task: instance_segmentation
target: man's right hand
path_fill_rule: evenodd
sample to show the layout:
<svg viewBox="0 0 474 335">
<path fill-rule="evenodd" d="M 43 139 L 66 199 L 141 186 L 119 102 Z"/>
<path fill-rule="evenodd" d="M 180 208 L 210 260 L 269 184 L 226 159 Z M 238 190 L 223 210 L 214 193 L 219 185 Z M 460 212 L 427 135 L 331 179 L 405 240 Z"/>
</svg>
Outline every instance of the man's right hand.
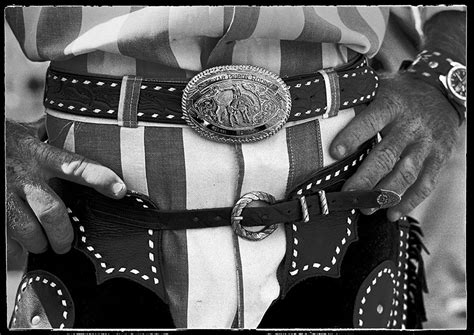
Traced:
<svg viewBox="0 0 474 335">
<path fill-rule="evenodd" d="M 88 186 L 105 195 L 117 199 L 122 198 L 126 192 L 126 187 L 122 180 L 110 169 L 76 154 L 52 146 L 42 142 L 30 132 L 28 127 L 18 123 L 6 120 L 6 160 L 7 192 L 6 197 L 7 221 L 8 253 L 13 255 L 22 251 L 21 244 L 28 252 L 39 253 L 46 251 L 49 244 L 56 253 L 63 254 L 70 250 L 74 234 L 65 205 L 59 197 L 47 183 L 52 178 L 60 178 L 83 185 Z"/>
</svg>

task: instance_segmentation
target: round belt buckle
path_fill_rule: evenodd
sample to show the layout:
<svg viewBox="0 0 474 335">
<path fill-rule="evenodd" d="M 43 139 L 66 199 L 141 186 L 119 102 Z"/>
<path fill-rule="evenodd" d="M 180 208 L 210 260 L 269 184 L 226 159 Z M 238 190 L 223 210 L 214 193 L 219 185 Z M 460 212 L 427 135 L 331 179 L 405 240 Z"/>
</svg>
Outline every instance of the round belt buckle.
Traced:
<svg viewBox="0 0 474 335">
<path fill-rule="evenodd" d="M 278 226 L 275 224 L 266 227 L 260 230 L 255 232 L 247 230 L 239 223 L 243 218 L 241 214 L 243 210 L 250 202 L 258 200 L 264 201 L 272 205 L 275 201 L 275 198 L 271 195 L 265 192 L 254 191 L 245 194 L 237 201 L 232 210 L 231 217 L 231 222 L 234 232 L 239 236 L 245 239 L 253 241 L 258 241 L 264 239 L 276 230 Z"/>
<path fill-rule="evenodd" d="M 182 107 L 184 118 L 188 124 L 201 135 L 214 141 L 228 143 L 243 143 L 259 141 L 274 134 L 283 127 L 289 117 L 291 108 L 291 99 L 289 88 L 279 76 L 263 68 L 247 65 L 230 65 L 210 68 L 198 74 L 190 80 L 183 92 L 182 101 Z"/>
</svg>

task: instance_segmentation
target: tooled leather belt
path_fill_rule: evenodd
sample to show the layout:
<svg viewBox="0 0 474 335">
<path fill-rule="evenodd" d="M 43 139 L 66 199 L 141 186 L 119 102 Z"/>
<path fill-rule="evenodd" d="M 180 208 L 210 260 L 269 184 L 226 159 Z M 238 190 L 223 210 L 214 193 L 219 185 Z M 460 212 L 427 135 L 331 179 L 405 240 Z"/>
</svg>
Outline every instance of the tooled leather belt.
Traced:
<svg viewBox="0 0 474 335">
<path fill-rule="evenodd" d="M 239 199 L 234 207 L 192 210 L 160 210 L 157 204 L 143 194 L 131 191 L 121 200 L 113 200 L 82 186 L 73 186 L 70 199 L 64 198 L 75 230 L 75 247 L 85 253 L 95 265 L 98 283 L 112 278 L 123 277 L 133 280 L 155 292 L 162 299 L 166 299 L 161 273 L 163 269 L 160 249 L 161 235 L 160 231 L 170 229 L 189 229 L 224 226 L 232 226 L 236 234 L 243 238 L 257 241 L 271 234 L 278 224 L 283 223 L 287 238 L 287 254 L 280 270 L 284 275 L 282 296 L 298 281 L 309 276 L 321 275 L 334 276 L 338 275 L 340 262 L 336 259 L 342 257 L 350 244 L 357 239 L 356 223 L 358 214 L 357 208 L 379 208 L 391 206 L 399 201 L 399 196 L 392 192 L 383 190 L 340 192 L 341 185 L 356 170 L 375 142 L 371 140 L 363 145 L 358 152 L 337 163 L 318 172 L 305 182 L 288 193 L 286 199 L 261 207 L 244 207 L 249 201 L 260 200 L 273 203 L 270 195 L 259 192 L 252 192 Z M 307 271 L 299 271 L 299 263 L 318 264 Z M 295 249 L 309 249 L 299 253 L 298 262 L 291 260 Z M 316 244 L 311 241 L 313 236 L 324 236 L 324 241 Z M 246 229 L 252 227 L 260 226 L 257 232 Z M 336 248 L 341 251 L 333 257 L 333 252 Z M 313 258 L 315 254 L 321 259 L 316 262 Z"/>
<path fill-rule="evenodd" d="M 70 114 L 111 119 L 134 126 L 140 121 L 155 122 L 169 124 L 187 124 L 209 139 L 228 143 L 257 141 L 272 135 L 280 129 L 286 122 L 302 120 L 318 116 L 327 117 L 336 116 L 339 109 L 363 106 L 371 101 L 375 95 L 378 85 L 378 77 L 368 65 L 365 57 L 361 56 L 340 67 L 327 69 L 306 75 L 281 78 L 267 70 L 253 66 L 233 65 L 211 68 L 200 73 L 188 82 L 162 81 L 132 76 L 122 77 L 88 76 L 63 72 L 49 68 L 47 74 L 44 101 L 45 107 Z"/>
</svg>

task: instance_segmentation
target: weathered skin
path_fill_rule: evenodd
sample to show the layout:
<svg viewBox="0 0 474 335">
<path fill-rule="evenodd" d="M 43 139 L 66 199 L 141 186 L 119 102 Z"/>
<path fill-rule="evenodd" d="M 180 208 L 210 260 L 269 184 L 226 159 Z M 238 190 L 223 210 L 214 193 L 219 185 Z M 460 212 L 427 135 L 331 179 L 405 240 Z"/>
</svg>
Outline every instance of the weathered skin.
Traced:
<svg viewBox="0 0 474 335">
<path fill-rule="evenodd" d="M 94 188 L 99 192 L 110 197 L 119 198 L 124 197 L 126 190 L 125 185 L 115 173 L 109 169 L 79 155 L 45 144 L 35 136 L 33 128 L 7 120 L 6 127 L 7 222 L 8 240 L 8 253 L 14 253 L 21 252 L 21 245 L 30 252 L 39 253 L 46 251 L 49 243 L 54 251 L 61 254 L 69 251 L 73 238 L 73 229 L 68 216 L 65 205 L 48 184 L 49 179 L 57 177 Z"/>
<path fill-rule="evenodd" d="M 388 189 L 403 195 L 402 200 L 399 204 L 389 209 L 387 213 L 389 220 L 395 221 L 401 216 L 407 214 L 424 200 L 434 189 L 440 173 L 450 156 L 457 139 L 459 120 L 456 111 L 440 91 L 426 83 L 402 74 L 397 74 L 387 78 L 382 78 L 377 96 L 368 108 L 354 118 L 335 138 L 331 147 L 334 157 L 341 158 L 338 146 L 345 146 L 345 154 L 351 153 L 362 143 L 381 131 L 383 139 L 366 158 L 356 173 L 346 183 L 342 189 L 369 190 L 375 188 Z M 371 210 L 364 210 L 363 213 L 370 214 Z"/>
</svg>

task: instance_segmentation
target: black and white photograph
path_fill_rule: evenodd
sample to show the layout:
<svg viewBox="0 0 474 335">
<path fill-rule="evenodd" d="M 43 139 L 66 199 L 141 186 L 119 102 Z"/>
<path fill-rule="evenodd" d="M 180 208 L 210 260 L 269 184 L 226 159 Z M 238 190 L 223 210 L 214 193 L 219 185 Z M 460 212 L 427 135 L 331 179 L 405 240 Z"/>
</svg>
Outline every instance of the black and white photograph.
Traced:
<svg viewBox="0 0 474 335">
<path fill-rule="evenodd" d="M 467 330 L 466 246 L 467 5 L 224 5 L 168 6 L 4 5 L 5 171 L 6 318 L 3 327 L 11 331 L 31 329 L 139 331 L 210 330 L 324 331 L 355 330 Z"/>
</svg>

